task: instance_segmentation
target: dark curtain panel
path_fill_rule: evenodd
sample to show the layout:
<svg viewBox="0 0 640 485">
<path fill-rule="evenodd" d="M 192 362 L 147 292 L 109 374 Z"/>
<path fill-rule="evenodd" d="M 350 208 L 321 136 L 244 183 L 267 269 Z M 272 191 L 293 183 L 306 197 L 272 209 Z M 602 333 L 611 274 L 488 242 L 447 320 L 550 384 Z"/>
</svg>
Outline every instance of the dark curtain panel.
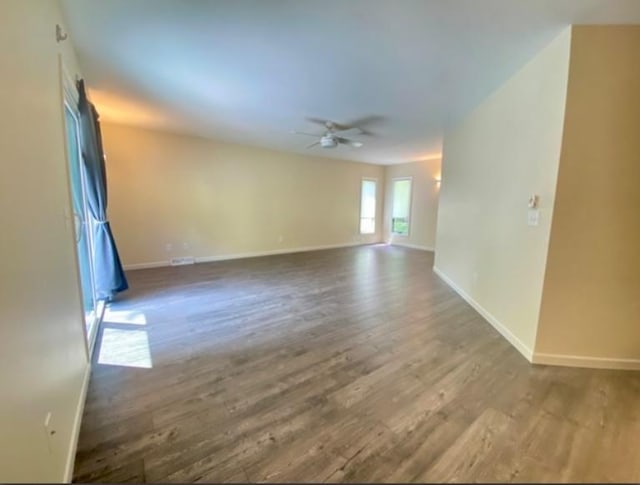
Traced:
<svg viewBox="0 0 640 485">
<path fill-rule="evenodd" d="M 107 204 L 107 187 L 106 172 L 100 127 L 97 112 L 86 96 L 84 81 L 80 80 L 78 84 L 82 155 L 86 174 L 87 197 L 89 210 L 94 220 L 93 229 L 94 255 L 94 269 L 97 297 L 111 299 L 116 293 L 127 289 L 128 285 L 106 214 Z"/>
</svg>

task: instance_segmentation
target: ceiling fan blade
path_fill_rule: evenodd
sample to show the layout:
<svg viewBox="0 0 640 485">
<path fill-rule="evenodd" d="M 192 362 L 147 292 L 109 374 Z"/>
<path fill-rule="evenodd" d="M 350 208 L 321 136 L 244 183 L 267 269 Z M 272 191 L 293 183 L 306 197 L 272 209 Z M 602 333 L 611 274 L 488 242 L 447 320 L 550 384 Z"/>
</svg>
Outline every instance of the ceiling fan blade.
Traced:
<svg viewBox="0 0 640 485">
<path fill-rule="evenodd" d="M 345 125 L 351 127 L 362 128 L 366 126 L 384 121 L 386 119 L 382 116 L 378 115 L 369 115 L 350 121 L 349 123 L 345 123 Z"/>
<path fill-rule="evenodd" d="M 293 134 L 301 135 L 310 136 L 317 138 L 321 137 L 322 135 L 308 133 L 304 132 L 296 131 L 295 130 L 290 132 Z"/>
<path fill-rule="evenodd" d="M 328 130 L 334 132 L 343 131 L 349 128 L 349 126 L 342 124 L 334 122 L 334 121 L 311 117 L 307 117 L 306 120 L 313 123 L 319 124 L 323 126 Z"/>
<path fill-rule="evenodd" d="M 315 146 L 321 144 L 319 143 L 321 142 L 317 141 L 313 143 L 312 144 L 307 146 L 306 148 L 309 149 Z"/>
<path fill-rule="evenodd" d="M 381 122 L 385 120 L 384 116 L 374 115 L 369 115 L 349 122 L 343 125 L 344 126 L 348 127 L 346 131 L 353 129 L 357 130 L 358 134 L 373 137 L 377 137 L 377 134 L 365 128 L 367 126 Z"/>
<path fill-rule="evenodd" d="M 319 124 L 326 127 L 326 123 L 330 121 L 328 120 L 312 117 L 306 117 L 308 118 L 304 118 L 308 121 L 317 124 Z"/>
<path fill-rule="evenodd" d="M 348 145 L 355 148 L 359 148 L 363 146 L 363 143 L 359 141 L 353 140 L 347 138 L 341 137 L 335 137 L 338 142 L 342 144 Z"/>
<path fill-rule="evenodd" d="M 379 115 L 367 115 L 351 121 L 347 123 L 338 123 L 333 121 L 320 118 L 308 117 L 305 119 L 310 122 L 324 126 L 328 130 L 332 132 L 344 132 L 357 129 L 359 134 L 369 136 L 378 136 L 374 133 L 365 128 L 376 123 L 384 122 L 385 118 Z"/>
<path fill-rule="evenodd" d="M 377 135 L 369 131 L 357 126 L 353 126 L 349 127 L 345 127 L 345 129 L 341 130 L 335 130 L 338 131 L 343 135 L 345 134 L 353 132 L 351 133 L 354 135 L 362 135 L 375 137 Z"/>
<path fill-rule="evenodd" d="M 356 127 L 357 130 L 359 135 L 374 137 L 378 137 L 377 133 L 371 131 L 360 127 Z"/>
</svg>

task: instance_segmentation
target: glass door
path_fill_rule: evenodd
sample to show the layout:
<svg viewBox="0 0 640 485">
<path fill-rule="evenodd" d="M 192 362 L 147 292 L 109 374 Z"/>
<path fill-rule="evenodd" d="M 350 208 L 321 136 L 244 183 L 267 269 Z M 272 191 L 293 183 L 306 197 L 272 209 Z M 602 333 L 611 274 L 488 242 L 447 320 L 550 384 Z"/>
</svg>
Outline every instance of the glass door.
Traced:
<svg viewBox="0 0 640 485">
<path fill-rule="evenodd" d="M 79 115 L 69 102 L 65 101 L 64 107 L 68 164 L 74 220 L 76 247 L 85 318 L 86 334 L 91 348 L 97 328 L 97 301 L 95 295 L 95 288 L 93 271 L 92 236 L 92 219 L 88 211 L 86 195 L 84 167 L 82 161 L 80 143 Z"/>
</svg>

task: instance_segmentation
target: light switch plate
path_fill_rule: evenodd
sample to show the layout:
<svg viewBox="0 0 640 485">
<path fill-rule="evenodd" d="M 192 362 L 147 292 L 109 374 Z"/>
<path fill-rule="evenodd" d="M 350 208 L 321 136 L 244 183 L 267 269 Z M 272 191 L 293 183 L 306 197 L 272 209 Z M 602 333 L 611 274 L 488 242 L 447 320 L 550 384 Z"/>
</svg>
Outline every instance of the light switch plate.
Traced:
<svg viewBox="0 0 640 485">
<path fill-rule="evenodd" d="M 539 222 L 539 210 L 537 209 L 529 209 L 528 212 L 528 218 L 527 222 L 529 226 L 538 226 Z"/>
</svg>

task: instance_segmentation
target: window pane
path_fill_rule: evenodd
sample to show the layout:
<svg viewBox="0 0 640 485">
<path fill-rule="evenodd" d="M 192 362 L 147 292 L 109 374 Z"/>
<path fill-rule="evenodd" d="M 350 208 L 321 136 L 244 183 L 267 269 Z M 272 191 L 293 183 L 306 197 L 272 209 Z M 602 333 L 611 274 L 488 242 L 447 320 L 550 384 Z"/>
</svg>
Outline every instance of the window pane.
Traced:
<svg viewBox="0 0 640 485">
<path fill-rule="evenodd" d="M 409 227 L 408 220 L 407 218 L 392 218 L 392 232 L 396 234 L 404 235 L 408 235 L 408 231 Z"/>
<path fill-rule="evenodd" d="M 411 200 L 411 179 L 393 180 L 393 194 L 392 217 L 392 233 L 402 235 L 408 235 L 409 231 L 410 202 Z"/>
<path fill-rule="evenodd" d="M 361 213 L 360 232 L 364 234 L 370 234 L 375 232 L 376 193 L 376 182 L 372 180 L 363 180 L 361 187 Z"/>
<path fill-rule="evenodd" d="M 375 232 L 375 219 L 371 218 L 362 218 L 361 220 L 360 229 L 360 233 L 363 234 L 371 234 Z"/>
<path fill-rule="evenodd" d="M 77 116 L 65 102 L 64 110 L 65 116 L 65 125 L 70 185 L 74 217 L 74 223 L 76 239 L 76 255 L 78 263 L 81 291 L 85 316 L 85 324 L 87 328 L 86 336 L 89 338 L 96 322 L 96 303 L 91 262 L 92 256 L 92 250 L 90 234 L 91 220 L 87 211 L 86 202 L 85 184 L 83 182 L 83 174 L 84 166 L 81 159 L 81 152 L 79 142 L 79 129 Z"/>
<path fill-rule="evenodd" d="M 411 180 L 395 180 L 393 186 L 393 207 L 392 218 L 409 218 L 411 184 Z"/>
<path fill-rule="evenodd" d="M 371 218 L 375 217 L 376 201 L 376 181 L 364 180 L 362 183 L 361 215 L 363 217 Z"/>
</svg>

